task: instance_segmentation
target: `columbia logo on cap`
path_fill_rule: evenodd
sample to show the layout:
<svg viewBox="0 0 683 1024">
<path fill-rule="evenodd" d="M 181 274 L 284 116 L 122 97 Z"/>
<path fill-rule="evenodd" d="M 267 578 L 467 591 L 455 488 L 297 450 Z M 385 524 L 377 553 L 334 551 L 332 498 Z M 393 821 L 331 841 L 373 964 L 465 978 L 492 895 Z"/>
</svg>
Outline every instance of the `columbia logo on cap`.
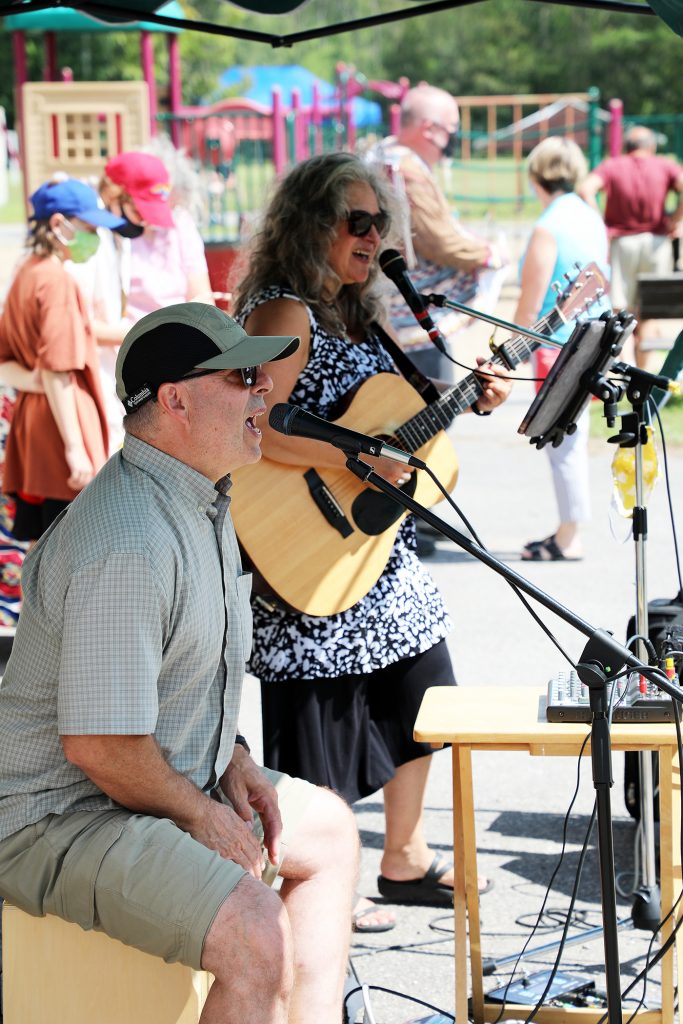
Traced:
<svg viewBox="0 0 683 1024">
<path fill-rule="evenodd" d="M 139 406 L 154 396 L 154 393 L 149 385 L 145 384 L 131 395 L 126 397 L 123 401 L 124 406 L 128 412 L 133 412 Z"/>
</svg>

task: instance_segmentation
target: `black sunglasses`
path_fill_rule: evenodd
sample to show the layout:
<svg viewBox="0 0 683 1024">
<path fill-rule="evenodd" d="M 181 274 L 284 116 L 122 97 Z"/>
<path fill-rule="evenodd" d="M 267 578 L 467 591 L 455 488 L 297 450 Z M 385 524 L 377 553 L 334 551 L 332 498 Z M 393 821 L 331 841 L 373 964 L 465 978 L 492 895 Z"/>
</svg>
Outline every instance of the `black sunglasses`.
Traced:
<svg viewBox="0 0 683 1024">
<path fill-rule="evenodd" d="M 249 366 L 235 369 L 233 372 L 239 372 L 245 387 L 252 387 L 256 382 L 260 366 L 260 365 Z M 189 373 L 182 376 L 179 380 L 188 380 L 220 372 L 220 369 L 201 369 Z"/>
<path fill-rule="evenodd" d="M 389 214 L 385 211 L 381 210 L 375 215 L 363 210 L 353 210 L 348 213 L 347 217 L 348 229 L 350 234 L 355 237 L 362 237 L 367 235 L 374 226 L 381 237 L 385 237 L 388 231 L 390 222 Z"/>
</svg>

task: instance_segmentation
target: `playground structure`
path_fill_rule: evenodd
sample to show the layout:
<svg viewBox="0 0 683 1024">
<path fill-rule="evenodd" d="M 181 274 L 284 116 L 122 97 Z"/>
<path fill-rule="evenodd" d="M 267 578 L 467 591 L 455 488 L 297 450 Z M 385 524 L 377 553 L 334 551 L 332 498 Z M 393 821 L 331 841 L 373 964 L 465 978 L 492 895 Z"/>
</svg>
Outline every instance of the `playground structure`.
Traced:
<svg viewBox="0 0 683 1024">
<path fill-rule="evenodd" d="M 272 179 L 292 164 L 313 154 L 337 149 L 362 150 L 369 142 L 397 130 L 400 100 L 410 85 L 407 79 L 391 82 L 368 79 L 350 65 L 337 65 L 333 97 L 323 99 L 315 86 L 307 105 L 295 87 L 287 97 L 275 86 L 267 103 L 236 97 L 205 106 L 183 106 L 178 39 L 180 28 L 139 22 L 116 25 L 116 30 L 139 32 L 142 81 L 113 83 L 74 82 L 67 68 L 58 73 L 58 32 L 112 31 L 111 24 L 99 22 L 78 11 L 62 7 L 14 15 L 4 20 L 12 33 L 25 194 L 57 170 L 81 177 L 97 177 L 109 157 L 125 149 L 144 147 L 151 137 L 161 131 L 190 156 L 200 176 L 205 199 L 201 230 L 206 242 L 219 246 L 239 242 L 262 203 Z M 586 93 L 457 97 L 462 114 L 458 153 L 440 171 L 447 196 L 464 217 L 525 217 L 536 212 L 527 189 L 523 160 L 529 149 L 548 134 L 565 134 L 583 146 L 593 167 L 605 153 L 620 153 L 624 119 L 620 101 L 612 99 L 607 110 L 601 109 L 599 93 L 594 88 Z M 165 110 L 158 100 L 150 32 L 165 32 L 168 56 L 169 91 Z M 30 30 L 44 33 L 44 83 L 27 82 L 24 32 Z M 363 94 L 378 97 L 384 111 L 384 124 L 360 127 L 353 118 L 353 99 Z M 683 117 L 660 117 L 657 130 L 666 136 L 669 150 L 683 157 Z M 176 3 L 162 8 L 165 15 L 179 18 Z"/>
</svg>

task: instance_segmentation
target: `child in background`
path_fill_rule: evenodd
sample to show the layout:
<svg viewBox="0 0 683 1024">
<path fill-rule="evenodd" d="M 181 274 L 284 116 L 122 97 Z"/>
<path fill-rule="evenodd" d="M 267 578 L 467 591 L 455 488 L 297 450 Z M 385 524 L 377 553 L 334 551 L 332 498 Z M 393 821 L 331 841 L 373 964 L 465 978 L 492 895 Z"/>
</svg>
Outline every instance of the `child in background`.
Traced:
<svg viewBox="0 0 683 1024">
<path fill-rule="evenodd" d="M 63 267 L 64 261 L 84 262 L 95 254 L 99 242 L 96 227 L 120 228 L 125 221 L 100 207 L 95 191 L 79 181 L 68 179 L 44 184 L 32 195 L 33 217 L 29 224 L 29 254 L 19 269 L 7 295 L 0 325 L 0 361 L 5 382 L 19 390 L 6 447 L 3 490 L 16 499 L 16 516 L 12 535 L 18 540 L 35 541 L 102 466 L 107 456 L 107 430 L 99 377 L 96 343 L 79 288 Z"/>
</svg>

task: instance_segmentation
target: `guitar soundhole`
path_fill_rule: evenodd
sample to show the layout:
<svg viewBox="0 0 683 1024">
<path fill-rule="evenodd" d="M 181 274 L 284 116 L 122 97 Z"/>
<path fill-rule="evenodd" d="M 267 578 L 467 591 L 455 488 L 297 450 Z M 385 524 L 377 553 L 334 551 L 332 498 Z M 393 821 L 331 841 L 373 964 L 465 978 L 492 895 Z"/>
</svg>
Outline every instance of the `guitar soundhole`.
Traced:
<svg viewBox="0 0 683 1024">
<path fill-rule="evenodd" d="M 351 508 L 353 518 L 358 528 L 367 535 L 372 536 L 380 535 L 397 521 L 405 509 L 400 504 L 381 492 L 368 488 L 356 497 Z M 400 489 L 412 497 L 417 483 L 416 474 L 413 473 L 409 481 Z"/>
</svg>

